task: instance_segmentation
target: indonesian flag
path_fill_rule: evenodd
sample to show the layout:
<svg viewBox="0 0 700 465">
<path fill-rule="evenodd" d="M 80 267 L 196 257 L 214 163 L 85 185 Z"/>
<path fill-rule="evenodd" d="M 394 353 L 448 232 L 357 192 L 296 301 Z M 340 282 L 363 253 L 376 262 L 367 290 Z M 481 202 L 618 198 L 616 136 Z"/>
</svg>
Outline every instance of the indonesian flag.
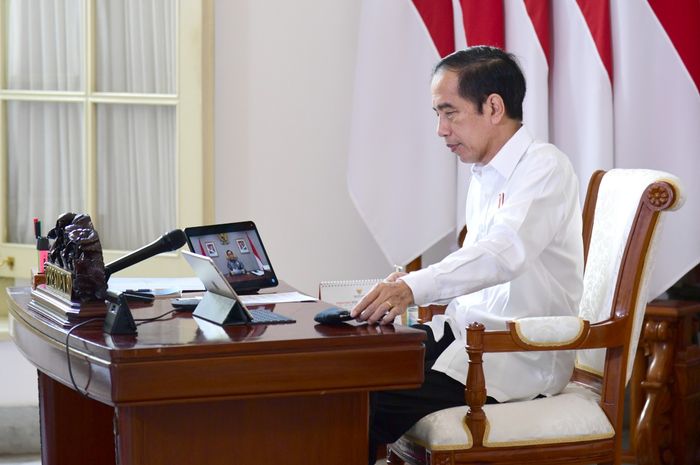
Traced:
<svg viewBox="0 0 700 465">
<path fill-rule="evenodd" d="M 552 3 L 554 53 L 552 59 L 553 65 L 550 89 L 551 103 L 551 141 L 570 157 L 579 179 L 581 200 L 584 198 L 591 174 L 598 169 L 610 169 L 614 167 L 613 101 L 612 92 L 613 70 L 612 63 L 609 4 L 609 0 L 561 0 Z"/>
<path fill-rule="evenodd" d="M 650 298 L 664 291 L 700 261 L 700 142 L 700 2 L 696 0 L 611 1 L 611 16 L 615 78 L 614 85 L 615 166 L 623 168 L 643 167 L 667 171 L 680 177 L 684 184 L 687 201 L 680 210 L 666 216 L 666 224 L 658 244 L 657 262 L 651 284 Z"/>
<path fill-rule="evenodd" d="M 259 270 L 269 270 L 270 268 L 269 266 L 265 266 L 262 261 L 253 242 L 251 240 L 247 233 L 246 232 L 246 237 L 250 246 L 253 255 L 256 261 L 257 266 Z"/>
<path fill-rule="evenodd" d="M 365 0 L 362 4 L 348 167 L 348 186 L 350 195 L 359 213 L 390 263 L 404 265 L 417 257 L 455 229 L 456 181 L 456 160 L 436 134 L 436 118 L 432 108 L 430 89 L 431 69 L 441 57 L 454 51 L 454 18 L 451 0 Z"/>
<path fill-rule="evenodd" d="M 687 201 L 681 210 L 668 215 L 650 288 L 652 298 L 663 292 L 700 261 L 700 184 L 694 181 L 700 170 L 700 2 L 696 0 L 500 0 L 364 0 L 361 22 L 348 175 L 350 193 L 360 214 L 391 263 L 405 264 L 417 257 L 448 233 L 459 231 L 463 224 L 468 167 L 457 163 L 435 133 L 429 93 L 430 69 L 452 48 L 483 44 L 498 45 L 515 55 L 524 73 L 528 87 L 524 103 L 524 122 L 537 139 L 554 143 L 569 156 L 578 175 L 582 199 L 592 172 L 598 169 L 623 168 L 649 168 L 667 171 L 683 179 Z"/>
<path fill-rule="evenodd" d="M 200 250 L 200 255 L 207 256 L 207 253 L 206 253 L 203 245 L 200 238 L 199 240 L 198 238 L 198 242 Z"/>
<path fill-rule="evenodd" d="M 524 121 L 532 135 L 538 140 L 549 141 L 549 63 L 551 59 L 550 46 L 550 13 L 549 0 L 510 0 L 504 2 L 505 8 L 505 41 L 507 51 L 515 55 L 526 79 L 527 90 L 523 104 L 523 115 Z"/>
</svg>

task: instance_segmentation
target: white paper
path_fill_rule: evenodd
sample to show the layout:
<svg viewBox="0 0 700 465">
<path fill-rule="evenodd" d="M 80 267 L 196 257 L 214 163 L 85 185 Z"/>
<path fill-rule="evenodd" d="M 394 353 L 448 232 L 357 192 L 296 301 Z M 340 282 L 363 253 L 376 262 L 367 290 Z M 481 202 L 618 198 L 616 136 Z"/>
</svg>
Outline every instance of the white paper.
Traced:
<svg viewBox="0 0 700 465">
<path fill-rule="evenodd" d="M 145 289 L 153 290 L 155 292 L 167 290 L 174 290 L 175 292 L 190 291 L 205 291 L 204 287 L 201 281 L 196 277 L 174 278 L 153 278 L 139 277 L 135 278 L 123 277 L 111 277 L 108 282 L 109 289 L 115 292 L 122 292 L 126 290 Z"/>
<path fill-rule="evenodd" d="M 280 293 L 261 294 L 247 295 L 239 295 L 240 300 L 246 305 L 283 303 L 311 301 L 315 301 L 318 300 L 314 298 L 299 292 L 284 292 Z"/>
</svg>

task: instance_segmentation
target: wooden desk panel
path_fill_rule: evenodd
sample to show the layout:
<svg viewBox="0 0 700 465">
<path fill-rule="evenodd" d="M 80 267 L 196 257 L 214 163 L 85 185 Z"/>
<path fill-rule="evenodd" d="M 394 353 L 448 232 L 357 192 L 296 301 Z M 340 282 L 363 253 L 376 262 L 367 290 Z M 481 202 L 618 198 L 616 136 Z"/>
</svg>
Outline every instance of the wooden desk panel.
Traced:
<svg viewBox="0 0 700 465">
<path fill-rule="evenodd" d="M 258 398 L 181 405 L 176 409 L 169 405 L 159 405 L 118 408 L 119 452 L 123 462 L 154 465 L 169 465 L 175 463 L 222 465 L 245 463 L 252 464 L 364 464 L 367 458 L 367 397 L 366 393 L 349 392 L 316 396 L 305 396 Z"/>
<path fill-rule="evenodd" d="M 44 465 L 63 463 L 114 463 L 114 457 L 105 458 L 105 449 L 114 451 L 111 433 L 114 419 L 117 449 L 122 464 L 232 463 L 243 464 L 288 463 L 360 464 L 366 462 L 368 391 L 407 388 L 422 383 L 423 332 L 407 328 L 348 324 L 336 328 L 314 323 L 313 316 L 327 305 L 320 303 L 277 304 L 274 310 L 297 319 L 297 324 L 258 326 L 220 327 L 182 313 L 161 321 L 140 325 L 137 336 L 112 336 L 103 334 L 100 321 L 78 328 L 70 339 L 70 362 L 78 389 L 88 393 L 90 400 L 75 393 L 69 377 L 65 343 L 66 331 L 26 308 L 30 298 L 28 289 L 11 289 L 10 294 L 11 333 L 21 351 L 40 371 L 40 385 Z M 152 307 L 132 308 L 135 319 L 154 317 L 170 309 L 169 300 L 160 300 Z M 57 413 L 77 411 L 77 417 Z M 74 446 L 83 444 L 79 453 Z M 84 423 L 80 417 L 92 417 Z"/>
</svg>

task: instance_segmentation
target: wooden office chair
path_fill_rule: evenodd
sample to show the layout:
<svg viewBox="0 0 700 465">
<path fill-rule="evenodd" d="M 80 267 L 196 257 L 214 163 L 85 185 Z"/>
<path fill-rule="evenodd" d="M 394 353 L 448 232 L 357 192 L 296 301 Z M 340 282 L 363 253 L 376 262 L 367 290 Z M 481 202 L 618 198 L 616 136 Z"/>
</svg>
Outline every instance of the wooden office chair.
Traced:
<svg viewBox="0 0 700 465">
<path fill-rule="evenodd" d="M 683 203 L 678 179 L 664 172 L 645 170 L 612 170 L 595 172 L 591 179 L 584 209 L 584 247 L 586 258 L 583 295 L 578 317 L 549 317 L 527 318 L 510 322 L 506 331 L 485 331 L 483 325 L 474 322 L 467 329 L 467 349 L 470 359 L 465 394 L 466 406 L 447 409 L 430 414 L 423 418 L 395 443 L 388 446 L 388 464 L 431 464 L 620 464 L 624 388 L 630 376 L 647 298 L 647 283 L 653 267 L 655 242 L 663 212 L 678 208 Z M 491 405 L 484 405 L 487 396 L 482 365 L 482 354 L 486 352 L 539 351 L 544 350 L 577 350 L 576 367 L 570 383 L 560 394 L 547 398 Z"/>
</svg>

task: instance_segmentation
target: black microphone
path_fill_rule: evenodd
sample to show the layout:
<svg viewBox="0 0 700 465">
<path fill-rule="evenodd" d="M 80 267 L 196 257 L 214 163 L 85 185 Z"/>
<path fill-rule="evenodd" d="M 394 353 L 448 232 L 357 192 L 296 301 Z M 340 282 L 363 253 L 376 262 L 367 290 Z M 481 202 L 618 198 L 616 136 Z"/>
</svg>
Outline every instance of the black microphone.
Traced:
<svg viewBox="0 0 700 465">
<path fill-rule="evenodd" d="M 176 250 L 183 246 L 186 242 L 186 235 L 181 229 L 175 229 L 163 235 L 159 238 L 151 243 L 120 258 L 106 265 L 105 270 L 106 280 L 109 280 L 111 274 L 115 273 L 146 259 L 164 252 Z"/>
</svg>

